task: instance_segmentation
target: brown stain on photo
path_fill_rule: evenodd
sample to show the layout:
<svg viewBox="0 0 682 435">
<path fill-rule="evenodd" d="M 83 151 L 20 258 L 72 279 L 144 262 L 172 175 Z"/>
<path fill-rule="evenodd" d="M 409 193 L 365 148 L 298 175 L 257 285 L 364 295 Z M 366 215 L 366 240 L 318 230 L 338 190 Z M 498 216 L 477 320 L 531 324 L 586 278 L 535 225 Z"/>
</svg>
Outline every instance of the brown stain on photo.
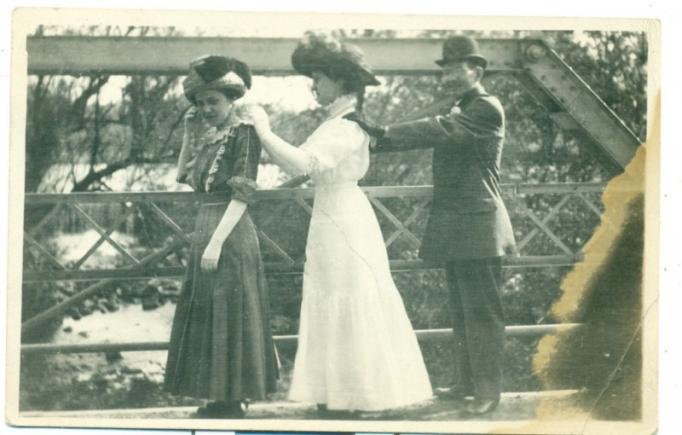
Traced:
<svg viewBox="0 0 682 435">
<path fill-rule="evenodd" d="M 561 284 L 562 295 L 551 309 L 551 314 L 561 322 L 575 322 L 583 324 L 581 328 L 543 337 L 539 342 L 537 352 L 533 360 L 534 371 L 539 374 L 546 390 L 569 389 L 581 386 L 573 409 L 558 409 L 551 399 L 542 401 L 537 410 L 537 424 L 546 419 L 581 419 L 585 425 L 593 421 L 629 421 L 635 423 L 642 421 L 644 407 L 652 405 L 644 402 L 642 393 L 643 379 L 649 378 L 643 371 L 642 337 L 652 332 L 655 337 L 658 331 L 644 331 L 643 326 L 649 307 L 643 307 L 643 295 L 659 292 L 656 286 L 644 287 L 645 264 L 648 270 L 657 268 L 657 257 L 645 259 L 645 215 L 652 217 L 650 211 L 657 210 L 658 171 L 652 171 L 647 159 L 657 159 L 660 145 L 660 95 L 652 114 L 651 133 L 646 143 L 639 147 L 635 156 L 623 173 L 611 180 L 606 188 L 602 198 L 605 208 L 600 225 L 583 249 L 584 261 L 576 265 L 564 278 Z M 657 240 L 646 239 L 646 243 L 658 248 Z M 651 219 L 646 224 L 657 225 L 656 219 Z M 656 356 L 646 354 L 646 360 Z"/>
</svg>

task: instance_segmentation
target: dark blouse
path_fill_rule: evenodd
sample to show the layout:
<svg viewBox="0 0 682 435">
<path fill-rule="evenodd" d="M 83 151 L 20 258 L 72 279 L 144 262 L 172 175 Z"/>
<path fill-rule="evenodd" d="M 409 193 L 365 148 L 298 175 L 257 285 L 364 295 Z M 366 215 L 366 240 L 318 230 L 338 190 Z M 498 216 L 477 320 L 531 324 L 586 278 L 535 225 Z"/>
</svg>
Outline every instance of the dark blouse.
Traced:
<svg viewBox="0 0 682 435">
<path fill-rule="evenodd" d="M 216 193 L 221 192 L 229 193 L 232 199 L 236 199 L 251 204 L 257 187 L 256 180 L 259 160 L 261 152 L 261 143 L 252 125 L 240 124 L 235 126 L 227 127 L 217 130 L 213 128 L 208 130 L 200 139 L 201 148 L 184 179 L 179 181 L 188 183 L 198 192 Z"/>
</svg>

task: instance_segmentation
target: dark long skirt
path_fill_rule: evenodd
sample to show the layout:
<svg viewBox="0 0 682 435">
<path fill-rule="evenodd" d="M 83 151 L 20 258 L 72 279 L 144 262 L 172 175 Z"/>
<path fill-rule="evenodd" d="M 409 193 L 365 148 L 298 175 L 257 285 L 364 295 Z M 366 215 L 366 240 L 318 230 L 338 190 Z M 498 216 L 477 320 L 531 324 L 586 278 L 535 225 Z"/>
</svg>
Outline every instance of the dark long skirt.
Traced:
<svg viewBox="0 0 682 435">
<path fill-rule="evenodd" d="M 275 391 L 278 374 L 278 366 L 270 326 L 268 293 L 256 230 L 247 210 L 223 245 L 217 272 L 201 272 L 200 263 L 203 252 L 226 208 L 226 203 L 201 205 L 195 228 L 196 236 L 173 323 L 166 367 L 165 389 L 173 394 L 213 400 L 234 401 L 248 399 L 264 399 L 268 393 Z"/>
</svg>

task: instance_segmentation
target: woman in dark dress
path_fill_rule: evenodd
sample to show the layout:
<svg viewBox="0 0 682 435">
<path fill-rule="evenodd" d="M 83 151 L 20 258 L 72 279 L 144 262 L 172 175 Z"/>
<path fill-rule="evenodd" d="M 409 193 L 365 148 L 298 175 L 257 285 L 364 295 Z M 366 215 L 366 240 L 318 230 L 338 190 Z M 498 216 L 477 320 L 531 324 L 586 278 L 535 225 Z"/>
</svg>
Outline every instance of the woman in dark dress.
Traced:
<svg viewBox="0 0 682 435">
<path fill-rule="evenodd" d="M 238 418 L 244 415 L 242 404 L 248 400 L 263 399 L 276 388 L 278 366 L 269 323 L 269 304 L 263 265 L 256 230 L 248 212 L 248 205 L 253 199 L 261 145 L 253 127 L 240 120 L 232 104 L 251 86 L 251 75 L 247 65 L 235 59 L 218 56 L 206 56 L 191 62 L 189 74 L 183 83 L 184 94 L 194 105 L 185 119 L 185 133 L 178 163 L 178 181 L 188 183 L 198 192 L 215 193 L 198 210 L 191 253 L 183 286 L 173 322 L 166 368 L 165 389 L 173 394 L 208 399 L 207 405 L 199 408 L 195 416 L 209 418 Z M 194 141 L 199 146 L 198 152 L 192 163 L 189 158 Z M 199 134 L 201 119 L 210 127 Z"/>
</svg>

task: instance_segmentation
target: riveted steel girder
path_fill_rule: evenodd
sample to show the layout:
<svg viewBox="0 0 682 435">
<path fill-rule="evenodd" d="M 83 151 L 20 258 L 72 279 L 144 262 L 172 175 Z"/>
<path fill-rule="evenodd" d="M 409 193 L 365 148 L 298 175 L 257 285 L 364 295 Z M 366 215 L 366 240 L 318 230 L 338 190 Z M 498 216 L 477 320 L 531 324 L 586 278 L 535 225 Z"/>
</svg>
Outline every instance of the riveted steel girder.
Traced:
<svg viewBox="0 0 682 435">
<path fill-rule="evenodd" d="M 519 40 L 525 74 L 516 75 L 526 87 L 548 110 L 552 119 L 563 129 L 574 132 L 578 136 L 589 141 L 598 146 L 602 159 L 611 166 L 621 170 L 630 162 L 640 144 L 640 140 L 586 83 L 558 55 L 542 41 L 538 40 Z"/>
<path fill-rule="evenodd" d="M 27 41 L 29 74 L 182 74 L 186 72 L 189 61 L 199 55 L 208 53 L 229 55 L 248 62 L 255 74 L 279 75 L 292 73 L 290 56 L 298 40 L 293 38 L 167 37 L 100 37 L 60 36 L 56 37 L 29 37 Z M 490 60 L 489 71 L 495 73 L 507 73 L 515 75 L 549 112 L 553 120 L 561 127 L 594 144 L 605 162 L 621 171 L 632 158 L 640 141 L 613 112 L 559 56 L 540 39 L 479 39 L 480 50 Z M 365 53 L 377 74 L 427 74 L 439 71 L 434 61 L 441 56 L 442 39 L 402 39 L 362 38 L 353 40 Z"/>
<path fill-rule="evenodd" d="M 175 37 L 87 37 L 60 36 L 56 37 L 31 37 L 27 38 L 28 60 L 28 71 L 32 74 L 89 74 L 96 73 L 119 74 L 185 74 L 191 59 L 203 54 L 220 54 L 239 58 L 248 64 L 256 74 L 289 74 L 293 73 L 290 57 L 299 39 L 291 38 Z M 411 74 L 434 73 L 440 68 L 433 62 L 441 56 L 442 39 L 401 39 L 358 38 L 353 40 L 365 53 L 376 73 L 383 74 Z M 482 52 L 489 59 L 491 70 L 508 70 L 521 67 L 518 41 L 511 39 L 481 39 L 479 43 Z"/>
</svg>

